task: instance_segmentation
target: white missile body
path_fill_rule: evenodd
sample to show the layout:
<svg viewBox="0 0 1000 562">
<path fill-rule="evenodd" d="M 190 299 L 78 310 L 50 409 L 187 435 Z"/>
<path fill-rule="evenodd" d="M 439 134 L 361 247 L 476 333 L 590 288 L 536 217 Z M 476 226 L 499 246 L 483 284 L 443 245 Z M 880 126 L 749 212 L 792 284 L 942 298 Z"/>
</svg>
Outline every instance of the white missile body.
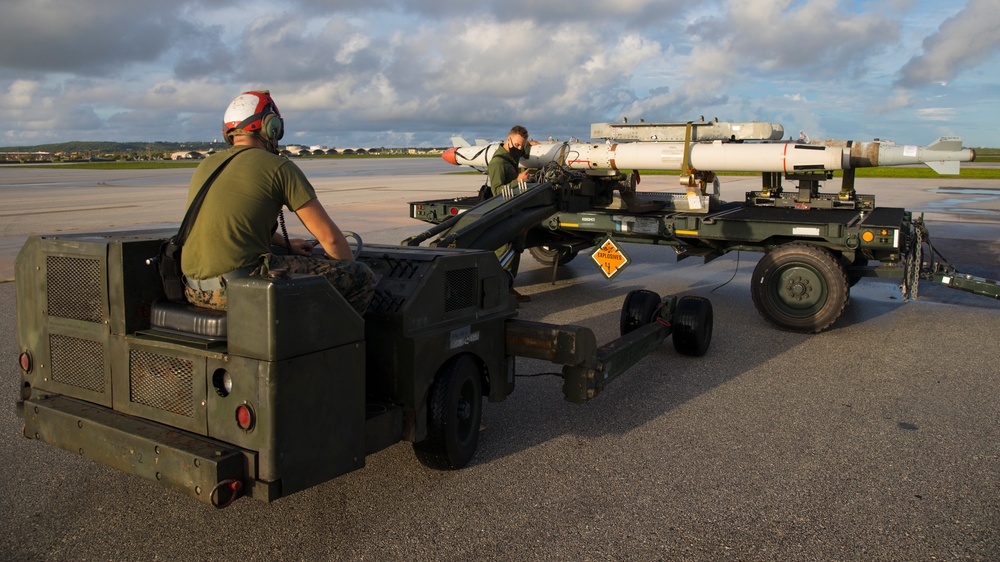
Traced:
<svg viewBox="0 0 1000 562">
<path fill-rule="evenodd" d="M 745 144 L 716 142 L 692 144 L 690 148 L 689 164 L 694 170 L 713 171 L 742 171 L 783 172 L 817 170 L 836 170 L 844 168 L 844 151 L 838 147 L 827 147 L 787 143 L 767 144 Z M 683 169 L 685 143 L 636 142 L 613 144 L 569 144 L 565 153 L 565 164 L 571 168 L 596 170 L 643 169 Z M 558 158 L 562 147 L 538 145 L 531 148 L 531 158 L 522 159 L 521 163 L 526 167 L 538 167 Z"/>
<path fill-rule="evenodd" d="M 955 137 L 942 137 L 927 147 L 903 146 L 882 142 L 821 141 L 809 144 L 785 142 L 740 143 L 716 141 L 690 144 L 688 164 L 693 170 L 719 172 L 730 171 L 773 172 L 785 173 L 840 170 L 862 167 L 926 164 L 939 173 L 958 174 L 958 162 L 974 161 L 974 150 L 961 148 L 961 140 Z M 683 170 L 685 142 L 630 142 L 626 143 L 540 143 L 531 146 L 530 155 L 519 160 L 522 167 L 538 168 L 554 160 L 574 169 L 595 170 L 630 170 L 634 169 Z M 452 164 L 486 168 L 500 142 L 486 145 L 458 147 L 446 151 L 443 158 Z"/>
</svg>

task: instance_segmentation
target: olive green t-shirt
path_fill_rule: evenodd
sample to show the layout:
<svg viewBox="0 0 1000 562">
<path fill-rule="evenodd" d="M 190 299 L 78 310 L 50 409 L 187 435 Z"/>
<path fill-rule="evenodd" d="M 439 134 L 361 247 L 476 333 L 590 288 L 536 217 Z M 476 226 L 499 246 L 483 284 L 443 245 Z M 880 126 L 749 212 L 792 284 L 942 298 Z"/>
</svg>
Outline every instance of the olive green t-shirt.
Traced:
<svg viewBox="0 0 1000 562">
<path fill-rule="evenodd" d="M 215 169 L 234 151 L 243 151 L 232 159 L 211 185 L 183 248 L 182 257 L 182 269 L 185 276 L 196 279 L 214 278 L 233 270 L 258 264 L 261 255 L 269 253 L 271 236 L 280 210 L 283 205 L 294 211 L 316 197 L 315 190 L 298 167 L 285 158 L 257 148 L 235 147 L 210 156 L 198 166 L 192 177 L 189 189 L 188 205 Z"/>
</svg>

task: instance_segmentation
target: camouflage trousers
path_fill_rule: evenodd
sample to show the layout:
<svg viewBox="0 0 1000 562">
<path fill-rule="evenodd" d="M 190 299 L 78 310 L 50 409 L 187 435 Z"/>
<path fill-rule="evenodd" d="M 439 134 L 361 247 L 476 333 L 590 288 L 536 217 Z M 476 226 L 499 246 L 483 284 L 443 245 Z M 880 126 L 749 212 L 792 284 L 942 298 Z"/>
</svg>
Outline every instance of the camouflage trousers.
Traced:
<svg viewBox="0 0 1000 562">
<path fill-rule="evenodd" d="M 358 261 L 336 260 L 295 255 L 281 255 L 269 254 L 264 256 L 268 261 L 250 275 L 266 275 L 268 270 L 284 269 L 291 274 L 312 274 L 325 276 L 337 291 L 341 293 L 349 303 L 359 314 L 363 315 L 374 294 L 375 286 L 375 275 L 366 264 Z M 224 279 L 221 288 L 207 291 L 197 290 L 185 285 L 184 291 L 187 301 L 197 306 L 219 310 L 226 310 L 229 304 Z"/>
</svg>

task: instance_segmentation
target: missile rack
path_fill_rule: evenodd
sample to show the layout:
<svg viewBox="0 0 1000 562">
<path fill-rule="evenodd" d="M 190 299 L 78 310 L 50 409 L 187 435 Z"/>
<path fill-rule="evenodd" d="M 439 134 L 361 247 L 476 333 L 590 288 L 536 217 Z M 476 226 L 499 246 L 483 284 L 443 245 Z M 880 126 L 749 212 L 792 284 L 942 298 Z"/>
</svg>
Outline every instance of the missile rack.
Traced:
<svg viewBox="0 0 1000 562">
<path fill-rule="evenodd" d="M 961 274 L 947 263 L 922 260 L 923 255 L 934 255 L 922 218 L 902 208 L 876 206 L 874 196 L 855 193 L 852 170 L 846 171 L 841 193 L 820 193 L 820 182 L 832 177 L 831 171 L 791 174 L 763 173 L 761 190 L 749 192 L 744 202 L 722 202 L 714 175 L 686 194 L 636 192 L 633 174 L 588 174 L 554 165 L 539 171 L 536 184 L 508 199 L 498 197 L 481 202 L 477 197 L 410 202 L 410 217 L 438 225 L 402 243 L 488 248 L 496 239 L 511 240 L 524 235 L 525 246 L 536 260 L 553 267 L 553 283 L 559 266 L 610 238 L 617 242 L 671 246 L 679 260 L 697 256 L 707 262 L 735 250 L 764 253 L 752 275 L 751 292 L 757 311 L 778 329 L 812 334 L 826 329 L 840 317 L 849 300 L 850 288 L 864 277 L 900 279 L 903 299 L 915 298 L 919 279 L 994 298 L 1000 298 L 1000 286 L 994 281 Z M 797 190 L 782 190 L 781 179 L 798 181 Z M 490 233 L 489 243 L 477 233 Z M 688 136 L 693 128 L 684 123 Z"/>
<path fill-rule="evenodd" d="M 780 141 L 785 133 L 782 124 L 756 121 L 746 122 L 721 122 L 716 118 L 708 122 L 702 117 L 697 121 L 665 123 L 647 123 L 643 121 L 636 123 L 596 123 L 591 125 L 591 138 L 613 141 L 636 142 L 685 142 L 684 154 L 689 154 L 691 143 L 720 141 L 737 143 L 752 142 Z M 747 193 L 746 204 L 753 206 L 854 209 L 870 211 L 874 209 L 874 197 L 866 195 L 858 195 L 855 190 L 855 170 L 850 168 L 843 171 L 843 180 L 841 192 L 835 195 L 821 193 L 819 189 L 821 182 L 833 178 L 833 171 L 796 172 L 784 174 L 785 179 L 799 182 L 796 193 L 785 193 L 782 186 L 783 174 L 775 172 L 762 172 L 762 190 Z M 690 188 L 700 188 L 704 196 L 708 186 L 714 184 L 715 176 L 712 172 L 694 170 L 687 164 L 686 157 L 683 166 L 687 181 L 681 181 Z"/>
</svg>

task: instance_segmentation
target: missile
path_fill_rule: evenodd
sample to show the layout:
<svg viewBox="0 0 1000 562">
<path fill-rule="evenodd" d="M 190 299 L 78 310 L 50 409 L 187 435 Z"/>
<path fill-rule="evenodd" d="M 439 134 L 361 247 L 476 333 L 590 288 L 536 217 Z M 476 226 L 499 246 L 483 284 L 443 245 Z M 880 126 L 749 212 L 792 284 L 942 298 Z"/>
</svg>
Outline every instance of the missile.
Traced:
<svg viewBox="0 0 1000 562">
<path fill-rule="evenodd" d="M 844 141 L 815 141 L 811 144 L 842 147 L 850 157 L 851 168 L 925 164 L 939 174 L 949 174 L 954 175 L 960 173 L 960 162 L 973 162 L 976 156 L 973 149 L 963 149 L 961 138 L 952 136 L 940 138 L 926 147 L 911 145 L 900 146 L 890 141 L 857 142 L 851 143 Z"/>
<path fill-rule="evenodd" d="M 698 142 L 720 140 L 741 141 L 762 140 L 779 141 L 784 137 L 784 128 L 779 123 L 754 122 L 721 122 L 717 119 L 705 121 L 703 117 L 700 121 L 666 123 L 641 121 L 637 123 L 595 123 L 591 125 L 591 138 L 622 141 L 665 142 L 683 142 L 687 140 Z"/>
<path fill-rule="evenodd" d="M 843 148 L 792 144 L 788 143 L 766 144 L 745 144 L 714 141 L 710 143 L 691 144 L 689 150 L 689 164 L 692 169 L 704 171 L 745 171 L 778 172 L 832 169 L 843 169 Z M 571 168 L 589 170 L 652 169 L 683 170 L 685 143 L 636 142 L 611 144 L 572 144 L 564 151 L 558 146 L 547 147 L 533 146 L 530 158 L 522 159 L 522 164 L 528 168 L 538 167 L 557 158 L 560 153 L 564 154 L 565 164 Z"/>
<path fill-rule="evenodd" d="M 943 137 L 925 147 L 908 145 L 900 146 L 890 142 L 822 141 L 811 143 L 778 142 L 738 143 L 717 141 L 688 144 L 688 165 L 693 170 L 719 172 L 729 171 L 780 172 L 784 173 L 843 170 L 852 168 L 925 164 L 941 174 L 958 174 L 959 162 L 972 162 L 976 156 L 972 149 L 963 149 L 958 137 Z M 530 157 L 521 158 L 520 165 L 526 168 L 537 168 L 554 161 L 573 169 L 594 170 L 630 170 L 635 169 L 680 170 L 684 168 L 685 142 L 631 142 L 627 143 L 541 143 L 531 146 Z M 452 164 L 484 169 L 500 143 L 452 148 L 443 153 L 443 159 Z"/>
<path fill-rule="evenodd" d="M 456 146 L 445 151 L 442 156 L 445 161 L 453 165 L 476 167 L 481 167 L 485 169 L 496 150 L 502 143 L 496 142 L 483 145 L 471 146 L 466 143 L 464 146 Z"/>
</svg>

